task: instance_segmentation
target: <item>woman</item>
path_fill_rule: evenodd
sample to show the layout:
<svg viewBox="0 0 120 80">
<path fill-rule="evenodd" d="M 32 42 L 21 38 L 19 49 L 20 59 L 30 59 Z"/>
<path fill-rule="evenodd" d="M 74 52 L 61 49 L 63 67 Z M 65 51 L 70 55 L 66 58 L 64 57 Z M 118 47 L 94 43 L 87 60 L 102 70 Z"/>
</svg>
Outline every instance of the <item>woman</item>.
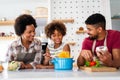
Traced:
<svg viewBox="0 0 120 80">
<path fill-rule="evenodd" d="M 16 35 L 20 37 L 19 38 L 11 43 L 11 44 L 8 50 L 9 61 L 11 62 L 12 61 L 16 61 L 20 62 L 21 66 L 19 67 L 22 69 L 26 69 L 39 68 L 43 68 L 43 66 L 39 64 L 41 64 L 42 52 L 41 54 L 42 49 L 41 42 L 40 40 L 34 38 L 35 34 L 35 28 L 37 27 L 35 19 L 30 15 L 24 14 L 16 18 L 14 27 Z"/>
</svg>

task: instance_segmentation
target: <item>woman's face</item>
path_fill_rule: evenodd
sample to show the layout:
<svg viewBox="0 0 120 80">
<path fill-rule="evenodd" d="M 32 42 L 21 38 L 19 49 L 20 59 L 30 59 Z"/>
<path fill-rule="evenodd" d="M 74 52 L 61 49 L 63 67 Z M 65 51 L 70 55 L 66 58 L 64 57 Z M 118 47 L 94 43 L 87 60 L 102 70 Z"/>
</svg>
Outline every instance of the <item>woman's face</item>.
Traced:
<svg viewBox="0 0 120 80">
<path fill-rule="evenodd" d="M 60 44 L 62 42 L 63 36 L 59 31 L 55 30 L 53 34 L 51 36 L 52 41 L 53 40 L 55 44 Z"/>
<path fill-rule="evenodd" d="M 29 25 L 27 25 L 25 30 L 23 34 L 22 35 L 22 39 L 28 41 L 33 41 L 34 40 L 35 32 L 35 28 L 33 24 Z"/>
</svg>

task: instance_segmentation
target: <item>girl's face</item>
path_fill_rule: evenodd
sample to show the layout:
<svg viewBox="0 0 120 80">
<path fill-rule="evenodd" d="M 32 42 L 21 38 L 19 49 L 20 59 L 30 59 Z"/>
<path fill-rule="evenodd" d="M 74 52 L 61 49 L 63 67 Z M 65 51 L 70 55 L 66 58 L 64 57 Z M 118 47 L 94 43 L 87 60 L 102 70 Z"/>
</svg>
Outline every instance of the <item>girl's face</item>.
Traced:
<svg viewBox="0 0 120 80">
<path fill-rule="evenodd" d="M 27 25 L 25 30 L 23 34 L 22 35 L 23 40 L 30 42 L 34 40 L 35 32 L 35 28 L 33 24 L 29 25 Z"/>
<path fill-rule="evenodd" d="M 53 40 L 55 44 L 60 44 L 62 42 L 63 36 L 61 33 L 56 30 L 55 30 L 53 34 L 51 36 L 52 41 Z"/>
</svg>

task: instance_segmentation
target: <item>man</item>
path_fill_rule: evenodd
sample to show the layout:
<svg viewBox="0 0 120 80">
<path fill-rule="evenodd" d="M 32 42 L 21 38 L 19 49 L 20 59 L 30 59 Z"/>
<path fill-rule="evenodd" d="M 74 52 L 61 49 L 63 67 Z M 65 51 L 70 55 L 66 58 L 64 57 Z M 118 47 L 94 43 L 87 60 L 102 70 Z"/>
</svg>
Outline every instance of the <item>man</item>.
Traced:
<svg viewBox="0 0 120 80">
<path fill-rule="evenodd" d="M 119 63 L 120 59 L 120 33 L 119 31 L 111 30 L 106 30 L 106 21 L 104 16 L 98 13 L 94 14 L 91 14 L 93 15 L 89 16 L 85 22 L 87 29 L 87 34 L 90 36 L 86 38 L 85 39 L 82 44 L 82 49 L 79 56 L 77 60 L 77 65 L 79 66 L 77 67 L 82 66 L 85 64 L 85 61 L 93 61 L 93 58 L 94 56 L 98 58 L 103 64 L 103 65 L 111 67 L 118 67 L 116 68 L 120 67 L 120 61 Z M 98 47 L 99 46 L 104 46 L 108 48 L 106 50 L 102 50 L 96 51 L 96 47 Z"/>
</svg>

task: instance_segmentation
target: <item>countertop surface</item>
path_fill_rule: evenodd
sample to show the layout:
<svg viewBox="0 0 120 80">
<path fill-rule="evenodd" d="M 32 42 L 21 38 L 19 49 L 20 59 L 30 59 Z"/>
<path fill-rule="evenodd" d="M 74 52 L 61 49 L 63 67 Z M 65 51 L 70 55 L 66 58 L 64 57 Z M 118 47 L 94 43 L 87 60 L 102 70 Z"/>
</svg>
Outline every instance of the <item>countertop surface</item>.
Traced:
<svg viewBox="0 0 120 80">
<path fill-rule="evenodd" d="M 118 71 L 114 72 L 88 72 L 81 70 L 76 69 L 78 68 L 73 68 L 73 70 L 62 70 L 46 69 L 34 69 L 36 70 L 32 69 L 21 70 L 15 71 L 9 71 L 5 70 L 1 73 L 0 74 L 0 80 L 102 80 L 100 79 L 105 80 L 120 80 L 120 68 Z"/>
</svg>

